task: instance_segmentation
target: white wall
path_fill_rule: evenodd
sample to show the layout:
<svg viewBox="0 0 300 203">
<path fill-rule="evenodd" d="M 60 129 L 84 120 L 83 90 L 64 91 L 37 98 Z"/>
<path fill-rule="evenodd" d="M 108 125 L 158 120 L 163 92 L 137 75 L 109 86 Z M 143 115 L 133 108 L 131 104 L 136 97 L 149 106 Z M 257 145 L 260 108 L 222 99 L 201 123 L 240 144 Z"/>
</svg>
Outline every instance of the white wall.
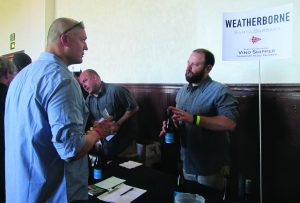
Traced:
<svg viewBox="0 0 300 203">
<path fill-rule="evenodd" d="M 263 83 L 300 83 L 300 40 L 296 40 L 300 33 L 300 16 L 299 12 L 300 2 L 296 0 L 287 1 L 283 0 L 254 0 L 250 1 L 222 0 L 190 0 L 186 1 L 178 0 L 89 0 L 85 1 L 79 0 L 54 0 L 54 17 L 66 16 L 84 21 L 88 37 L 87 41 L 89 49 L 84 56 L 83 69 L 92 68 L 98 71 L 104 81 L 126 83 L 185 83 L 184 74 L 187 60 L 192 49 L 203 47 L 212 51 L 216 57 L 216 63 L 211 73 L 213 79 L 226 83 L 258 83 L 258 61 L 234 62 L 222 61 L 222 18 L 223 12 L 230 12 L 279 6 L 289 3 L 294 3 L 294 56 L 288 59 L 274 60 L 261 60 L 261 75 Z M 29 46 L 33 55 L 37 56 L 42 48 L 44 34 L 38 26 L 44 26 L 36 16 L 39 9 L 33 8 L 41 4 L 39 0 L 32 0 L 22 6 L 26 7 L 23 12 L 28 13 L 32 12 L 30 19 L 26 23 L 32 29 L 24 39 L 24 48 Z M 16 31 L 16 36 L 23 35 L 22 28 Z M 15 0 L 0 0 L 6 3 L 17 1 Z M 6 53 L 0 46 L 0 54 Z M 2 41 L 2 31 L 0 31 L 0 44 Z M 10 32 L 12 28 L 8 26 Z"/>
<path fill-rule="evenodd" d="M 31 59 L 36 59 L 40 53 L 45 47 L 45 0 L 0 0 L 0 8 L 1 13 L 0 24 L 1 25 L 0 32 L 0 55 L 6 54 L 18 51 L 23 50 L 33 58 Z M 15 49 L 10 50 L 10 34 L 15 32 Z"/>
</svg>

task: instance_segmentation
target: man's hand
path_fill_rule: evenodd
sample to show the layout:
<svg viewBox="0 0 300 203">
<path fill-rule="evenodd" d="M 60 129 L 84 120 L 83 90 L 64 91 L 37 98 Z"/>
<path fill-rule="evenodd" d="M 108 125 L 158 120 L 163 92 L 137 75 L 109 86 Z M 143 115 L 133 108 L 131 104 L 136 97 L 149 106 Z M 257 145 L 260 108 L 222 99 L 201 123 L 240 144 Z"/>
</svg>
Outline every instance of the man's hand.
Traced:
<svg viewBox="0 0 300 203">
<path fill-rule="evenodd" d="M 193 123 L 194 120 L 193 115 L 190 114 L 180 109 L 170 106 L 169 108 L 173 113 L 174 114 L 172 118 L 176 121 L 183 121 L 191 123 Z M 176 123 L 175 121 L 174 123 Z"/>
<path fill-rule="evenodd" d="M 163 121 L 162 129 L 159 135 L 159 137 L 164 136 L 166 132 L 166 121 Z"/>
<path fill-rule="evenodd" d="M 93 129 L 97 129 L 102 133 L 101 138 L 104 138 L 109 135 L 114 134 L 118 131 L 119 126 L 114 120 L 113 122 L 111 118 L 109 119 L 104 119 L 103 121 L 99 122 L 97 122 L 97 121 L 93 123 Z"/>
</svg>

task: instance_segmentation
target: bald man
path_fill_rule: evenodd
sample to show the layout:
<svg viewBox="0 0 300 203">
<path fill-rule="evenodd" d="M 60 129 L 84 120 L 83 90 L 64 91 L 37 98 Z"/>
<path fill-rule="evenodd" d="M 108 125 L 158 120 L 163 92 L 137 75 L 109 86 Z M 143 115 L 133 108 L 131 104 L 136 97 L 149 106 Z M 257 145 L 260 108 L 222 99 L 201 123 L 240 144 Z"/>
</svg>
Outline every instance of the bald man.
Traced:
<svg viewBox="0 0 300 203">
<path fill-rule="evenodd" d="M 99 139 L 104 137 L 115 131 L 117 125 L 110 120 L 99 123 L 90 131 L 84 134 L 88 113 L 79 85 L 67 67 L 68 65 L 81 63 L 85 52 L 88 48 L 86 42 L 87 38 L 83 23 L 69 18 L 59 18 L 52 23 L 48 32 L 46 51 L 41 54 L 39 58 L 21 71 L 15 78 L 8 89 L 5 113 L 5 141 L 6 153 L 5 157 L 6 171 L 6 202 L 22 203 L 27 202 L 57 202 L 62 203 L 66 202 L 83 201 L 88 200 L 88 170 L 87 153 Z"/>
<path fill-rule="evenodd" d="M 102 81 L 100 77 L 96 71 L 92 69 L 88 69 L 83 71 L 80 75 L 80 82 L 84 88 L 89 94 L 86 101 L 88 107 L 93 121 L 97 121 L 105 118 L 98 112 L 102 112 L 105 108 L 107 112 L 118 125 L 118 129 L 116 130 L 115 134 L 112 139 L 101 139 L 103 150 L 105 157 L 109 159 L 115 157 L 129 157 L 133 154 L 136 154 L 136 146 L 135 141 L 136 133 L 134 115 L 139 111 L 139 107 L 136 101 L 131 93 L 126 88 L 116 84 L 106 83 Z"/>
</svg>

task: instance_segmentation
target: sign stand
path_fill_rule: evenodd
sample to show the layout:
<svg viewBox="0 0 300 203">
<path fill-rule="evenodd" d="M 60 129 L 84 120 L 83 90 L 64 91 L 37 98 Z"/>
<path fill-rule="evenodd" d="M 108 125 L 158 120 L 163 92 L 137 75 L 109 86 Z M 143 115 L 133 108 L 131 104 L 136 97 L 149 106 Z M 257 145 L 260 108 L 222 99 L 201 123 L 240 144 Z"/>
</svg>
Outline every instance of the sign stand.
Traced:
<svg viewBox="0 0 300 203">
<path fill-rule="evenodd" d="M 260 156 L 260 179 L 259 177 L 260 183 L 260 203 L 262 203 L 262 136 L 261 132 L 262 127 L 261 122 L 261 75 L 260 60 L 258 60 L 258 75 L 259 79 L 258 83 L 259 87 L 258 85 L 259 107 L 259 140 Z"/>
</svg>

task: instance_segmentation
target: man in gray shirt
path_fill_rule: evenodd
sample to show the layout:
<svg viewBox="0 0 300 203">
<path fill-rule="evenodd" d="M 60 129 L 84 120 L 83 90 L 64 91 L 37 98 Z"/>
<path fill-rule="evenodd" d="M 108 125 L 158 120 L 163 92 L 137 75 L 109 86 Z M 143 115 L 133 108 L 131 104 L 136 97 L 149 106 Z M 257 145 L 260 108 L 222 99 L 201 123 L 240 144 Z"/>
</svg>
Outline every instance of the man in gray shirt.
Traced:
<svg viewBox="0 0 300 203">
<path fill-rule="evenodd" d="M 228 132 L 235 130 L 238 114 L 237 110 L 238 102 L 228 87 L 218 82 L 212 80 L 209 74 L 215 62 L 214 55 L 209 51 L 205 49 L 197 49 L 192 52 L 188 61 L 185 77 L 189 84 L 184 85 L 177 94 L 176 99 L 176 107 L 169 107 L 174 114 L 173 119 L 177 122 L 177 127 L 181 129 L 180 139 L 181 143 L 181 158 L 183 162 L 183 172 L 185 179 L 197 182 L 215 189 L 222 190 L 224 185 L 224 169 L 228 168 L 229 162 L 229 147 Z M 162 136 L 165 132 L 165 122 L 161 134 Z"/>
<path fill-rule="evenodd" d="M 101 140 L 105 157 L 110 158 L 116 156 L 121 156 L 123 157 L 131 154 L 135 154 L 136 146 L 134 141 L 136 136 L 134 120 L 133 117 L 139 109 L 139 107 L 136 101 L 128 90 L 122 86 L 103 82 L 97 72 L 91 69 L 88 69 L 83 71 L 80 75 L 80 83 L 89 94 L 86 101 L 88 107 L 93 121 L 98 121 L 104 118 L 103 111 L 105 111 L 116 123 L 118 127 L 114 135 Z"/>
</svg>

